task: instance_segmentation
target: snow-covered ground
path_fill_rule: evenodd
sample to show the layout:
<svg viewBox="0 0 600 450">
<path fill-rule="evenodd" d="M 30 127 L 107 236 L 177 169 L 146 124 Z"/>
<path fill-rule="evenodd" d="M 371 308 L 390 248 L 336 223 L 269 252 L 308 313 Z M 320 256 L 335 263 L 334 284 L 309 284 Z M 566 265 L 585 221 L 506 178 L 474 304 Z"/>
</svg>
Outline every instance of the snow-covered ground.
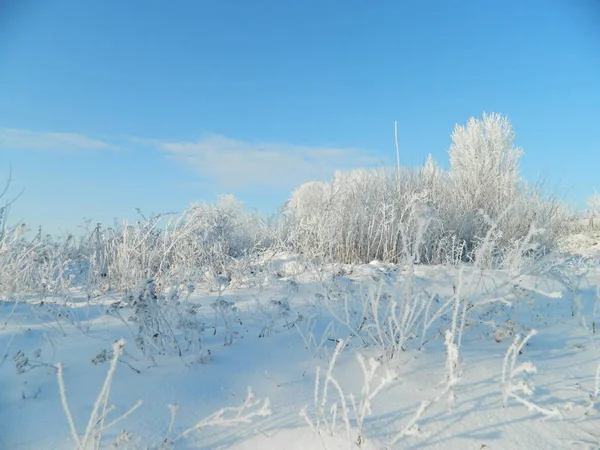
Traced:
<svg viewBox="0 0 600 450">
<path fill-rule="evenodd" d="M 440 266 L 401 267 L 378 263 L 356 266 L 317 266 L 292 255 L 276 255 L 263 262 L 262 268 L 243 280 L 223 280 L 217 291 L 211 292 L 207 285 L 196 286 L 174 298 L 167 291 L 149 306 L 115 292 L 88 299 L 82 293 L 59 299 L 23 295 L 0 303 L 0 449 L 71 449 L 85 446 L 86 429 L 89 448 L 138 448 L 337 449 L 360 448 L 445 449 L 600 449 L 600 402 L 599 393 L 600 331 L 595 330 L 600 271 L 596 253 L 573 252 L 592 257 L 556 256 L 529 269 L 488 270 Z M 521 349 L 514 345 L 536 329 Z"/>
<path fill-rule="evenodd" d="M 600 225 L 596 224 L 593 229 L 585 226 L 581 226 L 581 231 L 569 235 L 561 244 L 562 249 L 566 252 L 586 257 L 596 258 L 600 257 Z"/>
</svg>

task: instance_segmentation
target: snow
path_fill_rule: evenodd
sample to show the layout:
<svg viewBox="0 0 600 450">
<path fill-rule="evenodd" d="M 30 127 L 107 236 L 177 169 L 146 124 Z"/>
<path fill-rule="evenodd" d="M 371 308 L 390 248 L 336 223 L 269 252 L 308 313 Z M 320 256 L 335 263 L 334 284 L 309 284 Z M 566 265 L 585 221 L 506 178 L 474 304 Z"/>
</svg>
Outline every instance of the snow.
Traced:
<svg viewBox="0 0 600 450">
<path fill-rule="evenodd" d="M 569 235 L 561 244 L 562 249 L 566 252 L 581 256 L 587 258 L 600 258 L 600 228 L 594 228 L 596 229 L 583 231 Z"/>
<path fill-rule="evenodd" d="M 141 400 L 141 406 L 103 434 L 100 448 L 305 449 L 357 449 L 357 415 L 351 405 L 351 395 L 359 405 L 366 387 L 357 353 L 377 361 L 370 392 L 383 383 L 364 414 L 363 449 L 529 449 L 600 448 L 600 415 L 596 372 L 600 361 L 599 334 L 592 329 L 600 280 L 600 268 L 595 247 L 586 237 L 572 237 L 568 255 L 556 256 L 542 264 L 553 268 L 540 274 L 441 266 L 417 266 L 413 268 L 372 262 L 364 265 L 316 265 L 294 254 L 270 255 L 261 272 L 248 279 L 220 285 L 219 292 L 211 292 L 208 285 L 197 287 L 187 301 L 206 324 L 200 357 L 191 352 L 145 355 L 134 343 L 135 324 L 106 311 L 123 296 L 115 293 L 89 300 L 76 294 L 69 300 L 25 296 L 0 302 L 0 445 L 1 449 L 77 449 L 61 400 L 56 368 L 62 362 L 66 397 L 79 435 L 84 435 L 93 408 L 108 371 L 114 342 L 124 338 L 125 346 L 112 380 L 107 424 Z M 448 383 L 446 333 L 451 330 L 452 310 L 435 321 L 424 336 L 415 328 L 404 349 L 386 361 L 377 345 L 365 346 L 363 340 L 377 333 L 372 328 L 356 336 L 349 327 L 362 312 L 349 316 L 375 288 L 395 299 L 412 279 L 414 291 L 424 292 L 436 306 L 452 299 L 457 289 L 475 305 L 467 317 L 455 367 L 456 385 Z M 505 355 L 517 333 L 523 336 L 534 328 L 537 332 L 516 358 L 518 364 L 530 362 L 536 373 L 516 373 L 514 377 L 535 390 L 525 399 L 541 409 L 558 413 L 554 416 L 531 410 L 510 396 L 503 407 L 502 371 Z M 330 372 L 333 382 L 325 399 L 322 394 L 330 364 L 337 350 L 340 354 Z M 224 300 L 222 317 L 210 305 Z M 126 305 L 119 312 L 125 319 L 133 309 Z M 185 432 L 206 418 L 200 431 Z M 348 412 L 350 429 L 344 424 L 344 401 Z M 241 409 L 250 388 L 254 398 Z M 421 415 L 417 413 L 423 402 L 429 402 Z M 337 411 L 334 427 L 332 407 Z M 312 425 L 300 414 L 304 410 Z"/>
</svg>

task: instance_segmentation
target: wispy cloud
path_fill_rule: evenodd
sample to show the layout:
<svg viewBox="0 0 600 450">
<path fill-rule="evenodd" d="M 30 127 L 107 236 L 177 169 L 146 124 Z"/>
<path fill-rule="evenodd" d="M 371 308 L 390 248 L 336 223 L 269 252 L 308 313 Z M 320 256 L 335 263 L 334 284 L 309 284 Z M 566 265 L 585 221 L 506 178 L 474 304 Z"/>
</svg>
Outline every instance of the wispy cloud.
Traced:
<svg viewBox="0 0 600 450">
<path fill-rule="evenodd" d="M 81 150 L 119 150 L 119 147 L 110 143 L 101 140 L 93 139 L 84 135 L 71 133 L 45 132 L 40 132 L 22 129 L 0 128 L 0 149 L 7 150 L 37 150 L 41 151 L 46 150 L 76 151 Z"/>
<path fill-rule="evenodd" d="M 336 169 L 344 169 L 381 164 L 381 160 L 368 151 L 352 148 L 318 147 L 300 146 L 288 144 L 247 142 L 233 139 L 218 135 L 212 135 L 195 142 L 160 142 L 154 141 L 154 145 L 167 154 L 173 159 L 191 168 L 204 178 L 218 183 L 220 187 L 235 189 L 246 188 L 290 188 L 306 181 L 328 179 Z"/>
<path fill-rule="evenodd" d="M 213 183 L 221 189 L 251 189 L 256 191 L 279 188 L 288 189 L 293 188 L 306 181 L 330 179 L 335 170 L 378 165 L 383 161 L 370 151 L 354 148 L 347 148 L 320 146 L 305 146 L 282 143 L 242 141 L 219 135 L 209 135 L 197 141 L 167 141 L 151 140 L 131 137 L 105 140 L 95 139 L 82 134 L 55 132 L 40 132 L 22 129 L 0 128 L 0 150 L 62 151 L 71 153 L 82 151 L 120 150 L 124 148 L 138 147 L 155 148 L 174 161 L 192 170 L 201 177 L 203 182 Z"/>
</svg>

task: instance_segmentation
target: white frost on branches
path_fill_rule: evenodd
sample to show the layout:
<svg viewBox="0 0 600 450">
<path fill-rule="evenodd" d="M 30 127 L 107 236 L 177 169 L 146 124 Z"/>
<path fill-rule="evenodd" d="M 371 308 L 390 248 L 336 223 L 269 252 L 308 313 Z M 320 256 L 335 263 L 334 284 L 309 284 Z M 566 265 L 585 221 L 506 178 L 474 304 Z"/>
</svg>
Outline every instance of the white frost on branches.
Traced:
<svg viewBox="0 0 600 450">
<path fill-rule="evenodd" d="M 514 146 L 514 131 L 507 118 L 495 113 L 489 114 L 484 113 L 482 119 L 470 118 L 466 126 L 456 125 L 452 137 L 452 144 L 449 150 L 450 160 L 450 176 L 459 196 L 465 203 L 465 209 L 470 210 L 484 209 L 488 215 L 499 215 L 513 199 L 520 181 L 519 168 L 519 160 L 523 152 Z"/>
</svg>

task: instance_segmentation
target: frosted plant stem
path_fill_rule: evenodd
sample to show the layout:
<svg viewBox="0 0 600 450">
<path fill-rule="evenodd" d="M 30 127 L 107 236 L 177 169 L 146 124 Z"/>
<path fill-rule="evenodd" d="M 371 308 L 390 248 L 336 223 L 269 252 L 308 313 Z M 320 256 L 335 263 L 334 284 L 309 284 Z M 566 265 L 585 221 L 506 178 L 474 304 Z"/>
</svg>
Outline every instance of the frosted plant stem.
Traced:
<svg viewBox="0 0 600 450">
<path fill-rule="evenodd" d="M 77 431 L 66 395 L 66 388 L 64 382 L 63 371 L 63 367 L 62 363 L 58 363 L 57 368 L 57 376 L 61 401 L 70 428 L 71 434 L 73 438 L 77 444 L 77 448 L 80 449 L 82 448 L 81 441 Z"/>
</svg>

